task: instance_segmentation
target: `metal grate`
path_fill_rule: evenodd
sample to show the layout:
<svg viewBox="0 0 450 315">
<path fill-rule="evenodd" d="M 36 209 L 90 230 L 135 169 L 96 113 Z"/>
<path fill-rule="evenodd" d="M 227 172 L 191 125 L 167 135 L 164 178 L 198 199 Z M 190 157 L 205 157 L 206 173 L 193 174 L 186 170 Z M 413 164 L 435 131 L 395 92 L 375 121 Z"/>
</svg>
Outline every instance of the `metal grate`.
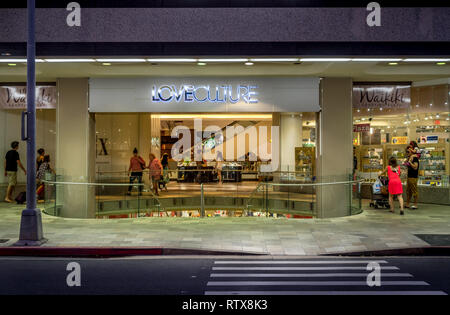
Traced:
<svg viewBox="0 0 450 315">
<path fill-rule="evenodd" d="M 421 239 L 429 244 L 429 245 L 434 246 L 450 246 L 450 234 L 415 234 L 415 236 Z"/>
</svg>

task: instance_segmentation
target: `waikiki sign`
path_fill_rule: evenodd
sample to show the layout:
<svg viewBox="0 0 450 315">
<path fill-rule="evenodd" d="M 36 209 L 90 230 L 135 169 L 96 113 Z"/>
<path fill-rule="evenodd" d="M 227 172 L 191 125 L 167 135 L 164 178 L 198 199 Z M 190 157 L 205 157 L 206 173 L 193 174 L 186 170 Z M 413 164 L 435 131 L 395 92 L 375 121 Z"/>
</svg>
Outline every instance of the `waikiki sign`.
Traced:
<svg viewBox="0 0 450 315">
<path fill-rule="evenodd" d="M 180 86 L 174 85 L 153 85 L 151 92 L 151 102 L 167 102 L 186 103 L 194 102 L 203 103 L 229 103 L 233 104 L 243 102 L 250 104 L 258 103 L 258 91 L 257 93 L 258 86 L 254 85 L 229 85 L 225 84 L 217 85 L 189 85 L 185 84 Z"/>
<path fill-rule="evenodd" d="M 26 101 L 27 87 L 25 86 L 0 86 L 0 108 L 5 109 L 26 109 L 27 105 Z M 56 86 L 36 86 L 36 109 L 55 109 L 57 100 Z"/>
<path fill-rule="evenodd" d="M 375 109 L 381 108 L 404 109 L 409 107 L 411 102 L 410 91 L 410 85 L 379 85 L 359 84 L 353 85 L 353 107 L 359 109 Z"/>
</svg>

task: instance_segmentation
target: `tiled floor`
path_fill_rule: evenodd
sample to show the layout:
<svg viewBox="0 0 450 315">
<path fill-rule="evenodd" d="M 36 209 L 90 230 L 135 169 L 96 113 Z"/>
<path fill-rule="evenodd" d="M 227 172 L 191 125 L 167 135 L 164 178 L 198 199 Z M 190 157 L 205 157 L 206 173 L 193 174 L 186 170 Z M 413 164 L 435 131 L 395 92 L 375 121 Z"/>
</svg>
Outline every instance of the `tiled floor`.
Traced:
<svg viewBox="0 0 450 315">
<path fill-rule="evenodd" d="M 43 227 L 45 236 L 49 241 L 43 246 L 103 246 L 107 247 L 130 246 L 147 246 L 251 252 L 275 255 L 310 255 L 427 246 L 429 245 L 413 234 L 450 234 L 450 206 L 420 205 L 419 210 L 408 210 L 404 216 L 390 213 L 386 210 L 365 210 L 362 214 L 350 217 L 320 220 L 321 219 L 279 219 L 256 217 L 232 218 L 223 217 L 207 218 L 149 218 L 106 220 L 88 219 L 68 219 L 53 217 L 43 214 Z M 0 246 L 11 246 L 18 238 L 21 211 L 25 206 L 0 203 L 0 239 L 10 239 Z"/>
</svg>

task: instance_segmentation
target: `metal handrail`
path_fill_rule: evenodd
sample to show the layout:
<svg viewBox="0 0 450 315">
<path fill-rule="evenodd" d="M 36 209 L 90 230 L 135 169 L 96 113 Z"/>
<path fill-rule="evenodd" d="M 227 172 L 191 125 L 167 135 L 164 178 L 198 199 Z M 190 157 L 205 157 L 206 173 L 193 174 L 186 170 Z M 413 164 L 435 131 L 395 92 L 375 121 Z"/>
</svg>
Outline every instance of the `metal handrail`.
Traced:
<svg viewBox="0 0 450 315">
<path fill-rule="evenodd" d="M 359 180 L 346 181 L 338 182 L 316 183 L 283 183 L 263 182 L 259 182 L 257 186 L 253 192 L 252 192 L 247 201 L 246 207 L 247 211 L 251 205 L 250 202 L 253 198 L 253 195 L 259 190 L 260 186 L 266 185 L 267 186 L 320 186 L 332 185 L 343 184 L 347 184 L 360 183 L 364 182 L 364 179 L 357 179 Z"/>
</svg>

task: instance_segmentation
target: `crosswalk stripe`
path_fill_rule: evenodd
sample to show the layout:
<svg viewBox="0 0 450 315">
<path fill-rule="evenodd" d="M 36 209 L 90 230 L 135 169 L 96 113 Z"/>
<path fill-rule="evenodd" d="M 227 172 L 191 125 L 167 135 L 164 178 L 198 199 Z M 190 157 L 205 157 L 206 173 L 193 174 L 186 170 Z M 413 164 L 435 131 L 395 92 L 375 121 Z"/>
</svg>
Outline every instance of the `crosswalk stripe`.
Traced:
<svg viewBox="0 0 450 315">
<path fill-rule="evenodd" d="M 386 264 L 388 262 L 383 260 L 378 261 L 374 260 L 373 261 L 367 260 L 362 260 L 355 261 L 357 260 L 341 261 L 336 260 L 328 261 L 307 261 L 309 260 L 301 261 L 286 260 L 284 261 L 275 261 L 272 260 L 268 261 L 216 261 L 213 263 L 218 264 L 273 264 L 367 264 L 371 262 L 374 262 L 382 264 Z"/>
<path fill-rule="evenodd" d="M 206 286 L 295 286 L 360 286 L 368 286 L 366 281 L 209 281 Z M 381 281 L 381 286 L 428 286 L 429 284 L 423 281 Z"/>
<path fill-rule="evenodd" d="M 212 267 L 212 270 L 367 270 L 366 267 L 346 267 L 335 266 L 331 267 Z M 383 270 L 399 270 L 397 267 L 393 266 L 381 266 L 380 269 Z"/>
<path fill-rule="evenodd" d="M 218 278 L 222 277 L 226 278 L 231 277 L 262 277 L 260 278 L 269 277 L 278 277 L 282 278 L 289 277 L 295 278 L 296 277 L 309 277 L 313 278 L 318 277 L 367 277 L 368 273 L 312 273 L 310 274 L 306 273 L 302 274 L 298 273 L 266 273 L 268 274 L 262 273 L 213 273 L 209 276 L 213 278 Z M 383 273 L 381 277 L 413 277 L 410 273 Z"/>
<path fill-rule="evenodd" d="M 206 291 L 204 295 L 447 295 L 445 292 L 441 291 Z"/>
</svg>

